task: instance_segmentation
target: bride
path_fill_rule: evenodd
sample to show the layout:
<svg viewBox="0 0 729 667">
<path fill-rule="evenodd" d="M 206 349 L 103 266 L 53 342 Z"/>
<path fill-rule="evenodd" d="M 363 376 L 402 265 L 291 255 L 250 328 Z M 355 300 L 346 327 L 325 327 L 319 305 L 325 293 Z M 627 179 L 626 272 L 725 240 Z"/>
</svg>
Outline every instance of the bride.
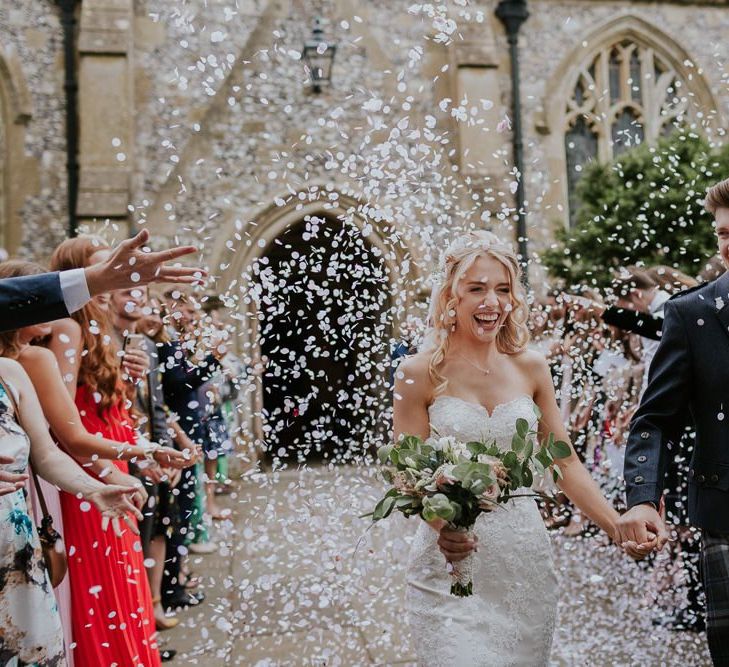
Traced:
<svg viewBox="0 0 729 667">
<path fill-rule="evenodd" d="M 445 253 L 441 282 L 434 287 L 430 316 L 431 328 L 420 351 L 400 364 L 395 380 L 394 435 L 413 434 L 425 438 L 433 432 L 461 440 L 494 439 L 500 447 L 510 449 L 515 422 L 520 417 L 536 423 L 535 403 L 542 416 L 538 426 L 540 434 L 554 433 L 556 439 L 569 441 L 562 423 L 547 362 L 541 355 L 526 349 L 528 308 L 520 279 L 520 268 L 514 252 L 490 232 L 478 231 L 459 236 Z M 440 520 L 420 524 L 412 545 L 408 574 L 407 604 L 411 629 L 420 663 L 429 667 L 512 666 L 534 667 L 548 663 L 557 608 L 558 588 L 548 535 L 535 501 L 519 497 L 478 518 L 472 536 L 451 530 Z M 563 476 L 558 485 L 581 511 L 613 538 L 618 517 L 573 451 L 571 457 L 558 461 Z M 472 597 L 455 598 L 449 594 L 451 581 L 442 555 L 451 563 L 461 560 L 475 550 Z"/>
</svg>

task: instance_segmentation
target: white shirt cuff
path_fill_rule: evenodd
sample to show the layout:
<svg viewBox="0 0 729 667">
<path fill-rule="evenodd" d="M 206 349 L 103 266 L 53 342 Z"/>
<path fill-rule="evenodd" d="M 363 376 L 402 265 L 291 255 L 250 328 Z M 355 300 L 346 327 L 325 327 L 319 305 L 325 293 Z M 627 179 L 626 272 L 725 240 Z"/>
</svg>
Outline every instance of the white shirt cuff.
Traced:
<svg viewBox="0 0 729 667">
<path fill-rule="evenodd" d="M 91 299 L 85 275 L 85 270 L 82 268 L 63 271 L 59 272 L 60 284 L 64 302 L 69 313 L 72 313 L 82 308 Z"/>
</svg>

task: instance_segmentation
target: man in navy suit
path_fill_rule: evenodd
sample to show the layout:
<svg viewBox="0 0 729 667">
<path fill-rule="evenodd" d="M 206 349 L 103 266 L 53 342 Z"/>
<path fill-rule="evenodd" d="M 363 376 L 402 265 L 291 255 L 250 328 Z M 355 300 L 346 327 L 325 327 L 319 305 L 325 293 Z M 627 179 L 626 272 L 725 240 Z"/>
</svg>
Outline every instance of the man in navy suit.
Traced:
<svg viewBox="0 0 729 667">
<path fill-rule="evenodd" d="M 197 251 L 192 245 L 156 252 L 145 251 L 143 247 L 150 235 L 145 229 L 132 238 L 122 241 L 106 262 L 80 269 L 0 280 L 0 331 L 6 331 L 66 317 L 83 306 L 94 295 L 118 289 L 124 289 L 147 284 L 151 282 L 192 283 L 199 281 L 205 276 L 200 268 L 166 266 L 164 263 Z"/>
<path fill-rule="evenodd" d="M 729 667 L 729 271 L 716 280 L 676 295 L 665 304 L 661 341 L 650 366 L 648 385 L 632 421 L 626 449 L 625 466 L 628 511 L 621 517 L 618 527 L 619 538 L 633 557 L 639 558 L 653 547 L 661 548 L 669 536 L 657 510 L 665 487 L 665 475 L 688 422 L 696 429 L 696 441 L 688 472 L 688 510 L 690 523 L 702 532 L 702 571 L 707 603 L 707 636 L 713 664 Z M 706 198 L 706 208 L 714 217 L 719 250 L 725 265 L 729 268 L 729 178 L 710 188 Z"/>
</svg>

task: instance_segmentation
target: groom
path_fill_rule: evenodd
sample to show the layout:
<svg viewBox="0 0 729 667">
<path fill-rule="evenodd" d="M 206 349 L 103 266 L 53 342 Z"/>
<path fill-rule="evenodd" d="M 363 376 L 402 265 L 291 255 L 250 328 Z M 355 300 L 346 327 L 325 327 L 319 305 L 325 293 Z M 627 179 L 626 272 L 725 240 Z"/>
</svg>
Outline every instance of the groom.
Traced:
<svg viewBox="0 0 729 667">
<path fill-rule="evenodd" d="M 627 545 L 629 554 L 640 555 L 639 545 L 649 542 L 648 530 L 657 535 L 657 548 L 661 548 L 668 537 L 657 510 L 664 487 L 665 473 L 675 453 L 687 422 L 692 422 L 696 429 L 696 443 L 689 470 L 689 520 L 702 531 L 702 568 L 707 604 L 707 637 L 714 665 L 729 667 L 729 270 L 715 281 L 681 293 L 667 302 L 661 341 L 650 367 L 648 385 L 632 422 L 625 455 L 625 477 L 629 510 L 621 518 L 618 525 L 619 540 Z M 708 189 L 705 207 L 715 218 L 719 250 L 725 265 L 729 268 L 729 178 Z"/>
</svg>

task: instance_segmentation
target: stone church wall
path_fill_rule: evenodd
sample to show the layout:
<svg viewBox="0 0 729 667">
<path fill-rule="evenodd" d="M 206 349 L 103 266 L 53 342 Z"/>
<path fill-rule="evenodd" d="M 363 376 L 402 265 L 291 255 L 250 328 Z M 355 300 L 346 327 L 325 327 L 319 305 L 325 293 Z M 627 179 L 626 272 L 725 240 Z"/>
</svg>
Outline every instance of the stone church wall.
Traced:
<svg viewBox="0 0 729 667">
<path fill-rule="evenodd" d="M 497 133 L 494 127 L 508 114 L 510 89 L 508 47 L 503 29 L 492 13 L 497 0 L 486 0 L 465 10 L 451 2 L 451 12 L 469 12 L 459 18 L 455 42 L 449 48 L 440 43 L 438 22 L 425 11 L 409 12 L 412 2 L 326 0 L 318 9 L 327 20 L 325 35 L 339 43 L 331 91 L 312 95 L 297 54 L 310 34 L 312 15 L 305 3 L 283 0 L 193 0 L 184 3 L 161 0 L 114 0 L 132 8 L 133 144 L 129 153 L 131 222 L 148 224 L 155 233 L 175 240 L 204 240 L 205 259 L 216 269 L 233 263 L 235 253 L 248 247 L 257 216 L 269 206 L 319 195 L 297 193 L 330 185 L 329 201 L 338 193 L 372 204 L 365 211 L 373 223 L 386 218 L 401 228 L 413 226 L 421 250 L 467 220 L 487 220 L 498 228 L 507 228 L 505 212 L 512 206 L 509 132 Z M 627 13 L 656 26 L 689 54 L 717 100 L 723 119 L 729 118 L 728 72 L 720 48 L 729 25 L 729 10 L 672 3 L 532 0 L 521 40 L 522 91 L 529 226 L 534 248 L 549 242 L 553 228 L 564 221 L 550 187 L 565 175 L 554 170 L 554 152 L 562 127 L 543 127 L 549 81 L 573 47 L 600 25 Z M 42 257 L 65 233 L 65 138 L 61 31 L 57 8 L 48 0 L 18 0 L 0 6 L 0 45 L 15 51 L 30 92 L 33 110 L 25 135 L 26 152 L 35 165 L 23 209 L 23 253 Z M 112 6 L 111 0 L 93 0 L 99 6 Z"/>
<path fill-rule="evenodd" d="M 58 10 L 50 0 L 16 1 L 0 3 L 0 57 L 5 57 L 14 71 L 15 83 L 27 91 L 29 117 L 11 118 L 7 122 L 6 133 L 22 132 L 22 148 L 9 165 L 13 202 L 9 225 L 18 225 L 19 247 L 8 247 L 10 251 L 29 258 L 45 259 L 50 249 L 64 238 L 67 226 L 65 114 L 64 108 L 62 34 Z"/>
</svg>

